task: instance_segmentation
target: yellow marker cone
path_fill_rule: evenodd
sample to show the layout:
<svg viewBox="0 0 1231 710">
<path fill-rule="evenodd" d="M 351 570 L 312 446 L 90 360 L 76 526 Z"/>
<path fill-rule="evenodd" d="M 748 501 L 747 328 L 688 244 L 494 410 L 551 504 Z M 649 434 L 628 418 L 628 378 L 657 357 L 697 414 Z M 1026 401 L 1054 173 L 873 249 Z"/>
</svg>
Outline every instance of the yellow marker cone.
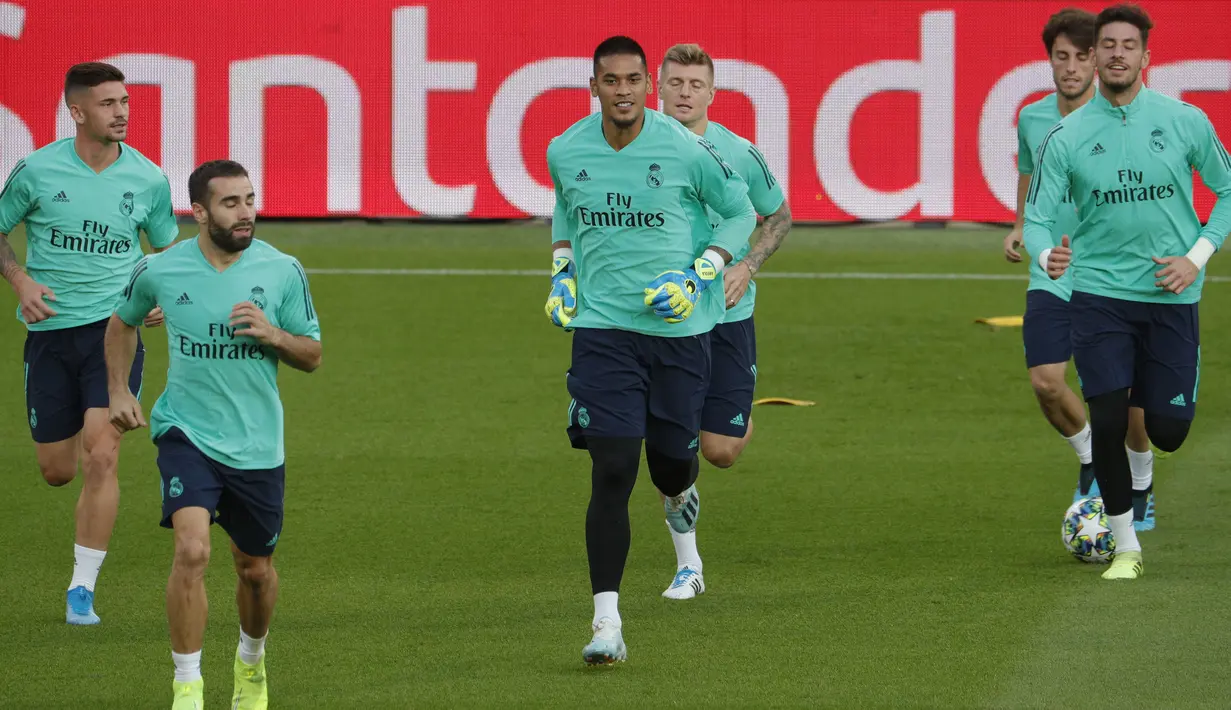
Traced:
<svg viewBox="0 0 1231 710">
<path fill-rule="evenodd" d="M 975 319 L 976 323 L 984 324 L 994 328 L 1003 327 L 1021 327 L 1023 324 L 1023 316 L 1001 316 L 999 317 L 994 317 Z"/>
<path fill-rule="evenodd" d="M 781 405 L 804 406 L 813 406 L 817 403 L 813 401 L 785 398 L 769 397 L 759 399 L 753 402 L 753 405 Z"/>
</svg>

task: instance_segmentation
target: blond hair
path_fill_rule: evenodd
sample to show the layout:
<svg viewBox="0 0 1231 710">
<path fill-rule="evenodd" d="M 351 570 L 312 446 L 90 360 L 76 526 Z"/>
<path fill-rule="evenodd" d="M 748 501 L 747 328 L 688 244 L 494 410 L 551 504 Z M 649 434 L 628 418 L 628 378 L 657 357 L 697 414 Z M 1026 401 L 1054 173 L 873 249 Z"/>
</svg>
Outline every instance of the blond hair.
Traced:
<svg viewBox="0 0 1231 710">
<path fill-rule="evenodd" d="M 674 63 L 684 66 L 704 66 L 708 68 L 712 78 L 714 74 L 714 63 L 710 56 L 700 45 L 693 43 L 677 44 L 668 49 L 663 59 L 663 67 L 668 63 Z"/>
</svg>

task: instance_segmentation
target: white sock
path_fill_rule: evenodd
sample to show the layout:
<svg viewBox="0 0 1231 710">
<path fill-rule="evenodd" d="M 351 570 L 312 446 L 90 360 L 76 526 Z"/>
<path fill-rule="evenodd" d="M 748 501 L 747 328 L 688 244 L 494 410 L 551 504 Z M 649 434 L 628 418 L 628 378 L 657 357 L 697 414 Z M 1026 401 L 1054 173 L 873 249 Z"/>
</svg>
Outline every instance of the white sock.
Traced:
<svg viewBox="0 0 1231 710">
<path fill-rule="evenodd" d="M 1152 485 L 1152 479 L 1154 455 L 1152 451 L 1138 452 L 1126 447 L 1132 478 L 1132 488 L 1137 491 L 1144 491 Z"/>
<path fill-rule="evenodd" d="M 196 653 L 180 654 L 172 652 L 172 656 L 175 667 L 175 676 L 174 680 L 178 682 L 191 682 L 201 678 L 200 663 L 201 652 L 199 649 Z"/>
<path fill-rule="evenodd" d="M 75 564 L 72 579 L 69 586 L 70 590 L 83 585 L 88 591 L 93 592 L 101 566 L 106 555 L 106 550 L 96 550 L 74 544 L 74 550 Z"/>
<path fill-rule="evenodd" d="M 686 567 L 690 567 L 700 573 L 702 569 L 702 562 L 697 549 L 695 530 L 682 534 L 675 531 L 668 522 L 667 526 L 671 535 L 677 557 L 677 570 Z"/>
<path fill-rule="evenodd" d="M 594 595 L 595 610 L 593 623 L 597 624 L 599 620 L 605 617 L 609 618 L 619 625 L 622 623 L 618 611 L 618 592 L 602 592 Z"/>
<path fill-rule="evenodd" d="M 1141 551 L 1141 547 L 1138 541 L 1133 524 L 1133 513 L 1131 509 L 1127 512 L 1117 515 L 1108 515 L 1107 517 L 1115 543 L 1115 552 Z"/>
<path fill-rule="evenodd" d="M 267 636 L 255 639 L 247 635 L 241 627 L 240 632 L 240 640 L 238 651 L 241 661 L 247 665 L 255 665 L 259 663 L 264 651 L 264 646 Z"/>
<path fill-rule="evenodd" d="M 1078 433 L 1070 437 L 1064 437 L 1077 453 L 1080 463 L 1089 465 L 1092 461 L 1092 437 L 1090 427 L 1088 421 Z"/>
</svg>

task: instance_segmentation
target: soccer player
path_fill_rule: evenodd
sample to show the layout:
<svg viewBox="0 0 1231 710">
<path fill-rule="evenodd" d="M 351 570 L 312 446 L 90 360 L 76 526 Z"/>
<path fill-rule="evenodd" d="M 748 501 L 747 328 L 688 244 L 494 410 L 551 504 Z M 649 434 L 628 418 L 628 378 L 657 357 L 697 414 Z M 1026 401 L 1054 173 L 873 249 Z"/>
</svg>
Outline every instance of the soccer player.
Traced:
<svg viewBox="0 0 1231 710">
<path fill-rule="evenodd" d="M 136 325 L 154 303 L 164 304 L 170 358 L 166 388 L 153 407 L 149 427 L 158 451 L 162 496 L 161 525 L 174 530 L 174 560 L 165 592 L 174 666 L 174 710 L 200 710 L 203 690 L 200 663 L 207 608 L 204 576 L 210 555 L 210 525 L 216 521 L 229 534 L 236 572 L 240 635 L 235 661 L 232 709 L 265 709 L 269 702 L 263 650 L 278 591 L 278 577 L 271 560 L 283 525 L 284 464 L 283 411 L 277 385 L 278 362 L 306 372 L 315 371 L 321 360 L 320 328 L 304 270 L 296 260 L 255 237 L 254 190 L 244 168 L 232 161 L 212 161 L 200 165 L 189 178 L 189 191 L 199 234 L 165 253 L 148 257 L 134 267 L 106 330 L 106 355 L 110 394 L 110 421 L 123 432 L 147 425 L 139 402 L 126 387 L 126 377 L 137 347 Z"/>
<path fill-rule="evenodd" d="M 664 112 L 713 145 L 746 182 L 751 203 L 764 221 L 755 249 L 747 242 L 734 255 L 734 262 L 723 271 L 726 317 L 711 332 L 711 375 L 701 419 L 700 449 L 703 456 L 713 465 L 723 469 L 732 466 L 753 435 L 751 409 L 756 378 L 756 342 L 753 316 L 757 284 L 751 279 L 770 256 L 780 247 L 792 225 L 791 210 L 780 186 L 757 147 L 707 116 L 716 93 L 713 59 L 697 44 L 676 44 L 666 52 L 660 70 L 659 90 Z M 680 533 L 667 524 L 677 555 L 677 572 L 663 596 L 670 599 L 690 599 L 706 590 L 696 540 L 696 530 Z M 710 209 L 710 223 L 718 223 L 722 218 Z"/>
<path fill-rule="evenodd" d="M 618 606 L 618 591 L 630 543 L 628 501 L 638 473 L 643 439 L 652 482 L 665 497 L 666 520 L 677 532 L 693 531 L 699 509 L 695 489 L 698 439 L 710 368 L 710 332 L 726 310 L 720 274 L 753 232 L 756 217 L 745 182 L 711 145 L 662 113 L 644 108 L 650 82 L 644 50 L 632 39 L 617 35 L 601 42 L 594 52 L 591 93 L 600 99 L 601 112 L 582 119 L 549 143 L 546 162 L 555 188 L 552 289 L 546 309 L 552 322 L 573 332 L 571 365 L 565 378 L 570 397 L 568 433 L 574 448 L 588 449 L 592 462 L 592 491 L 586 518 L 586 542 L 594 603 L 593 638 L 583 651 L 584 662 L 603 665 L 626 659 Z M 717 228 L 710 227 L 707 205 L 723 219 Z"/>
<path fill-rule="evenodd" d="M 1152 22 L 1143 9 L 1127 4 L 1104 9 L 1097 17 L 1095 48 L 1100 89 L 1086 106 L 1061 120 L 1041 142 L 1036 169 L 1026 196 L 1025 245 L 1054 280 L 1072 268 L 1073 290 L 1070 306 L 1074 358 L 1090 413 L 1095 472 L 1116 544 L 1115 556 L 1103 579 L 1136 579 L 1143 573 L 1142 552 L 1133 523 L 1133 506 L 1151 493 L 1133 481 L 1124 447 L 1130 403 L 1142 406 L 1149 439 L 1160 451 L 1177 451 L 1188 434 L 1196 403 L 1200 361 L 1198 308 L 1206 263 L 1231 231 L 1231 159 L 1202 110 L 1152 91 L 1143 86 L 1141 72 L 1149 64 L 1148 40 Z M 1050 232 L 1065 194 L 1073 195 L 1080 220 L 1073 234 L 1054 247 Z M 1204 229 L 1192 202 L 1192 172 L 1194 168 L 1219 198 Z"/>
<path fill-rule="evenodd" d="M 1072 355 L 1069 307 L 1072 285 L 1071 273 L 1052 281 L 1040 262 L 1031 261 L 1023 329 L 1025 357 L 1032 387 L 1045 417 L 1075 450 L 1080 464 L 1078 484 L 1072 500 L 1099 495 L 1092 464 L 1091 435 L 1083 403 L 1066 383 L 1067 364 Z M 1005 240 L 1005 257 L 1011 262 L 1022 261 L 1016 249 L 1021 243 L 1025 211 L 1022 207 L 1034 168 L 1034 157 L 1043 138 L 1056 123 L 1088 102 L 1094 93 L 1094 14 L 1070 7 L 1051 16 L 1041 35 L 1051 64 L 1056 91 L 1022 108 L 1018 121 L 1018 209 L 1015 225 Z M 1127 453 L 1135 481 L 1152 481 L 1153 457 L 1144 428 L 1144 414 L 1139 407 L 1131 407 Z M 1058 245 L 1063 236 L 1073 234 L 1078 220 L 1070 195 L 1064 193 L 1052 227 L 1052 245 Z M 1152 497 L 1135 515 L 1134 525 L 1140 530 L 1154 528 Z"/>
<path fill-rule="evenodd" d="M 81 63 L 68 69 L 63 93 L 76 129 L 75 137 L 58 140 L 30 154 L 13 168 L 0 194 L 0 269 L 18 297 L 17 317 L 28 329 L 24 350 L 26 414 L 41 473 L 48 484 L 59 487 L 75 479 L 80 464 L 85 474 L 75 513 L 74 569 L 66 596 L 66 622 L 73 625 L 92 625 L 101 622 L 93 607 L 95 587 L 117 517 L 119 494 L 117 470 L 120 436 L 107 420 L 108 394 L 103 349 L 105 326 L 128 273 L 142 255 L 139 230 L 143 230 L 153 252 L 167 248 L 179 235 L 167 180 L 158 166 L 125 144 L 130 105 L 122 72 L 106 63 Z M 136 356 L 124 376 L 133 396 L 141 391 L 144 351 L 138 334 Z M 27 256 L 24 271 L 6 238 L 24 220 L 26 226 Z M 154 303 L 139 317 L 150 327 L 161 324 L 161 312 Z"/>
</svg>

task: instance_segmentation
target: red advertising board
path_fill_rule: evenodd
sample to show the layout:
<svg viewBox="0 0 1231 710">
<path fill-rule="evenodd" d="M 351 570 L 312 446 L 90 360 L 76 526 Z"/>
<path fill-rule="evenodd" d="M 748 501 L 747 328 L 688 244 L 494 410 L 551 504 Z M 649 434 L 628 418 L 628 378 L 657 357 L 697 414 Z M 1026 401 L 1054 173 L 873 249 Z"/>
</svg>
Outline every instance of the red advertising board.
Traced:
<svg viewBox="0 0 1231 710">
<path fill-rule="evenodd" d="M 1039 32 L 1050 14 L 1070 3 L 1041 1 L 737 0 L 650 5 L 609 2 L 450 0 L 445 1 L 205 0 L 185 4 L 166 0 L 0 0 L 0 170 L 6 171 L 27 152 L 73 130 L 61 101 L 63 73 L 73 62 L 108 60 L 125 70 L 133 103 L 129 142 L 162 165 L 172 181 L 176 209 L 187 210 L 186 175 L 200 161 L 229 156 L 249 166 L 266 216 L 497 217 L 549 216 L 553 198 L 543 162 L 547 142 L 593 108 L 587 89 L 593 47 L 610 34 L 628 34 L 643 43 L 655 73 L 662 53 L 674 42 L 698 41 L 718 60 L 719 95 L 710 116 L 757 142 L 786 189 L 799 220 L 906 219 L 1009 220 L 1015 197 L 1015 116 L 1019 107 L 1052 87 Z M 1143 3 L 1155 19 L 1147 84 L 1205 109 L 1226 142 L 1231 136 L 1231 1 L 1162 0 Z M 1203 217 L 1213 203 L 1207 190 L 1196 190 Z"/>
</svg>

